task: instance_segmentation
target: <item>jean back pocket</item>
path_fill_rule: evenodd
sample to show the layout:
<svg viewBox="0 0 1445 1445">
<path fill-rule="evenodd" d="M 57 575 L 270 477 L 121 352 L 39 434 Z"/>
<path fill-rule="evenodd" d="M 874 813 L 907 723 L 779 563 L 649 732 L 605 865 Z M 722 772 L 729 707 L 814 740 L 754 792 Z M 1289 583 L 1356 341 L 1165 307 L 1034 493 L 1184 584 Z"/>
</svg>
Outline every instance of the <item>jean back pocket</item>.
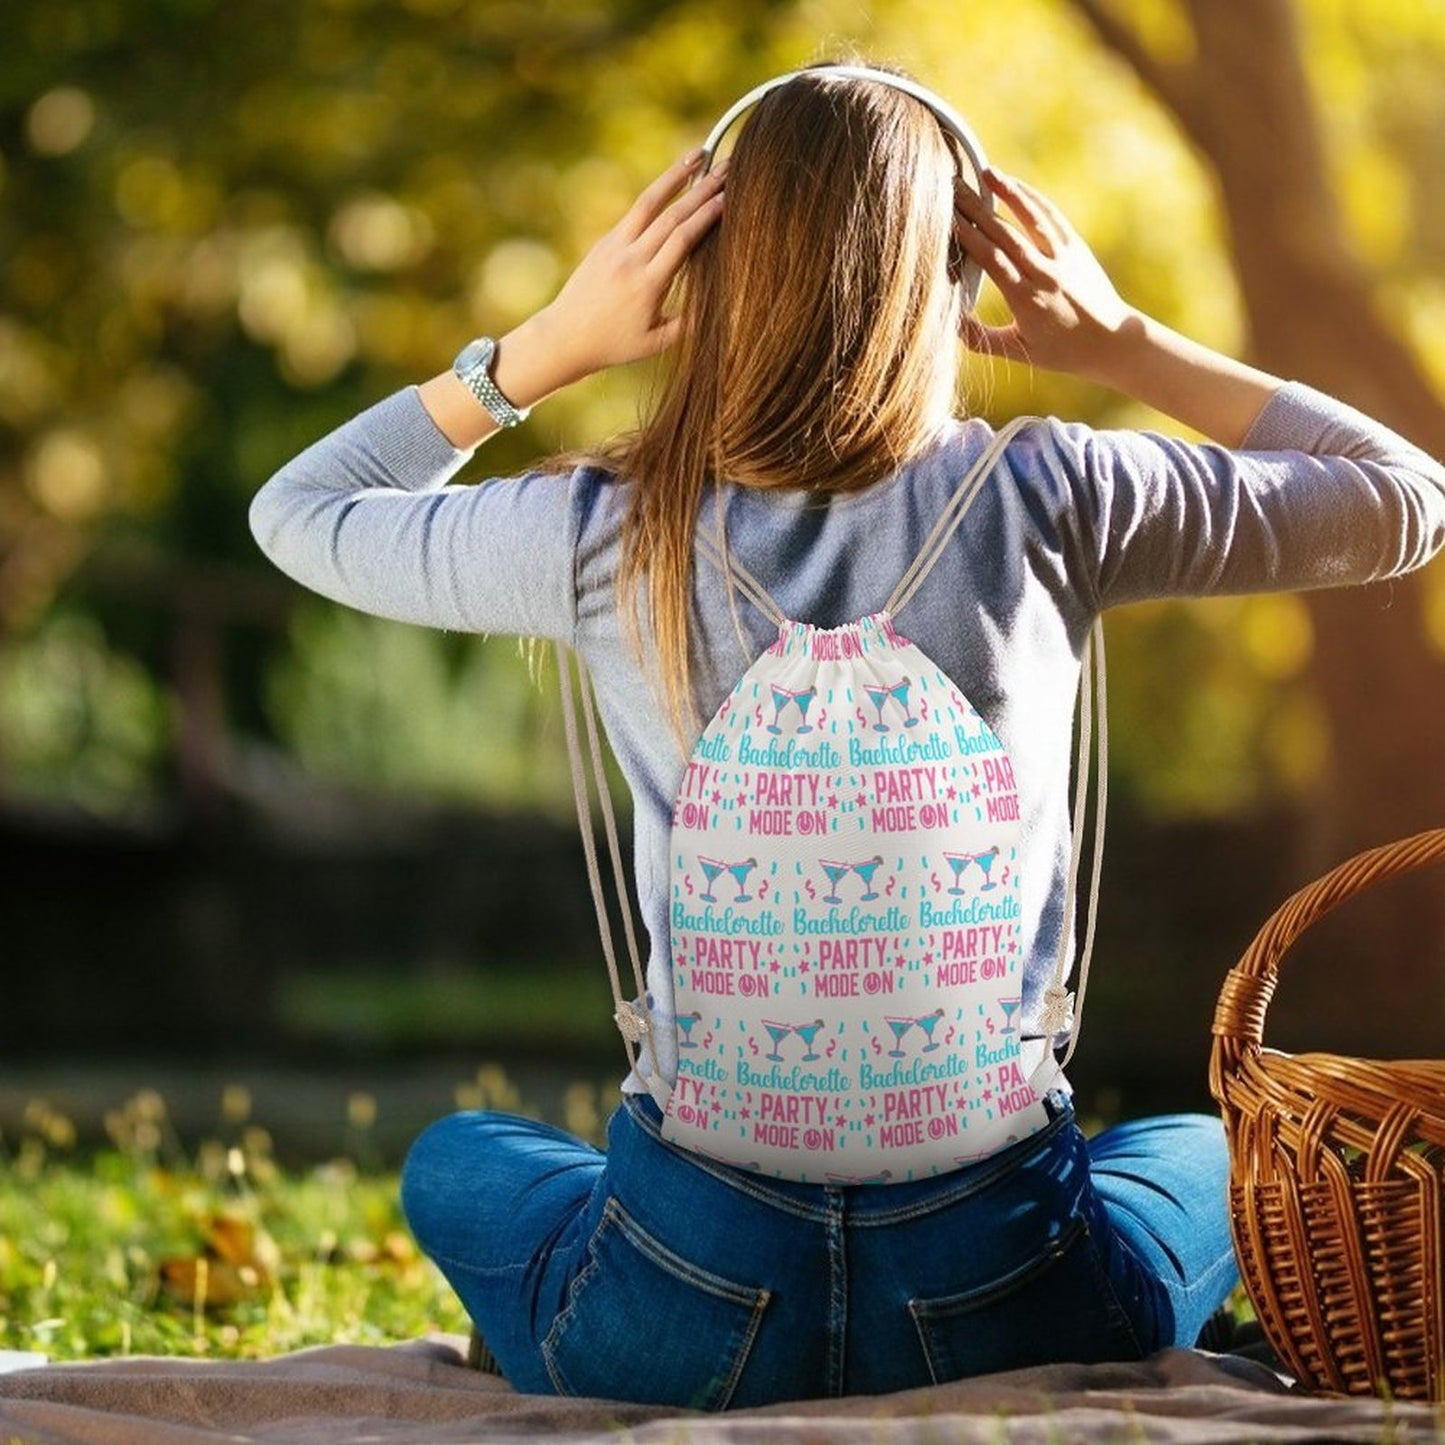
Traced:
<svg viewBox="0 0 1445 1445">
<path fill-rule="evenodd" d="M 768 1290 L 735 1283 L 687 1262 L 653 1237 L 614 1199 L 609 1199 L 588 1248 L 587 1260 L 541 1348 L 548 1373 L 558 1393 L 658 1403 L 707 1410 L 725 1409 L 737 1386 L 770 1298 Z"/>
<path fill-rule="evenodd" d="M 934 1383 L 1042 1363 L 1066 1361 L 1081 1363 L 1142 1358 L 1139 1342 L 1100 1264 L 1086 1222 L 1075 1220 L 1031 1259 L 988 1284 L 948 1297 L 910 1300 L 908 1306 Z"/>
</svg>

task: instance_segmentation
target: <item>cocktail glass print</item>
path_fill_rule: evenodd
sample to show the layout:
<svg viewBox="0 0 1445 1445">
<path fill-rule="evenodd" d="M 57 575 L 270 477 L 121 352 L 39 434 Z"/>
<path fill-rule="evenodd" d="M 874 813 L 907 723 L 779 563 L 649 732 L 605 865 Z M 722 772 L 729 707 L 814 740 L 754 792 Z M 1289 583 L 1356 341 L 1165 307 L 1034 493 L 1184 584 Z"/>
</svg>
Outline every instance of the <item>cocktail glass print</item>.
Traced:
<svg viewBox="0 0 1445 1445">
<path fill-rule="evenodd" d="M 677 1016 L 677 1024 L 683 1035 L 678 1041 L 680 1048 L 696 1048 L 697 1044 L 692 1040 L 692 1031 L 701 1018 L 700 1012 L 694 1012 Z"/>
<path fill-rule="evenodd" d="M 888 725 L 882 719 L 882 708 L 892 694 L 892 687 L 873 684 L 863 684 L 864 690 L 875 708 L 877 716 L 875 731 L 885 732 L 890 730 Z"/>
<path fill-rule="evenodd" d="M 975 861 L 983 871 L 985 879 L 979 891 L 989 891 L 998 886 L 992 879 L 992 869 L 999 855 L 999 850 L 996 846 L 986 851 L 975 855 Z"/>
<path fill-rule="evenodd" d="M 794 1030 L 803 1040 L 808 1050 L 803 1057 L 803 1061 L 817 1061 L 819 1057 L 814 1048 L 814 1040 L 824 1026 L 822 1019 L 817 1019 L 808 1023 L 794 1025 Z"/>
<path fill-rule="evenodd" d="M 794 693 L 794 700 L 799 710 L 800 718 L 799 727 L 795 730 L 800 734 L 810 733 L 813 729 L 807 721 L 808 712 L 816 695 L 815 688 L 810 687 Z"/>
<path fill-rule="evenodd" d="M 718 901 L 712 893 L 712 887 L 717 878 L 728 869 L 728 865 L 723 861 L 698 855 L 698 862 L 706 881 L 706 890 L 699 896 L 703 901 L 714 903 Z"/>
<path fill-rule="evenodd" d="M 771 689 L 773 705 L 775 710 L 772 722 L 767 725 L 767 730 L 774 735 L 780 735 L 782 731 L 780 720 L 782 712 L 793 700 L 792 691 L 773 683 Z"/>
<path fill-rule="evenodd" d="M 854 868 L 851 863 L 823 860 L 819 860 L 830 885 L 830 891 L 824 897 L 824 901 L 831 904 L 838 904 L 842 901 L 837 892 L 839 882 Z"/>
<path fill-rule="evenodd" d="M 940 1042 L 935 1037 L 935 1031 L 945 1012 L 940 1008 L 929 1014 L 919 1017 L 915 1020 L 927 1037 L 928 1041 L 922 1052 L 929 1052 L 937 1050 L 940 1046 Z"/>
<path fill-rule="evenodd" d="M 811 687 L 801 690 L 793 690 L 774 683 L 770 685 L 775 716 L 767 728 L 770 733 L 780 735 L 783 730 L 781 724 L 782 714 L 791 705 L 796 705 L 799 713 L 798 733 L 810 733 L 813 729 L 807 721 L 807 714 L 816 694 L 815 688 Z"/>
<path fill-rule="evenodd" d="M 1000 852 L 996 846 L 983 852 L 975 853 L 964 853 L 944 851 L 943 855 L 953 875 L 954 883 L 948 890 L 949 894 L 960 895 L 965 891 L 961 884 L 962 876 L 971 864 L 977 864 L 985 876 L 979 891 L 989 891 L 998 886 L 992 879 L 992 869 Z"/>
<path fill-rule="evenodd" d="M 734 901 L 740 903 L 750 901 L 752 895 L 748 894 L 745 890 L 746 881 L 750 874 L 757 866 L 756 859 L 751 857 L 740 862 L 732 862 L 727 865 L 727 870 L 732 876 L 738 888 L 738 892 Z"/>
<path fill-rule="evenodd" d="M 763 1019 L 762 1023 L 772 1041 L 772 1050 L 763 1056 L 771 1061 L 781 1063 L 783 1060 L 779 1050 L 781 1043 L 793 1030 L 793 1025 Z"/>
<path fill-rule="evenodd" d="M 1013 1019 L 1021 1005 L 1021 996 L 998 999 L 999 1005 L 1004 1012 L 1005 1018 L 1005 1023 L 1002 1031 L 1004 1035 L 1012 1035 L 1016 1031 Z"/>
<path fill-rule="evenodd" d="M 862 901 L 875 901 L 879 896 L 872 886 L 873 877 L 883 861 L 881 856 L 876 856 L 870 859 L 852 865 L 852 870 L 863 879 L 866 891 L 862 895 Z"/>
<path fill-rule="evenodd" d="M 906 676 L 889 689 L 889 693 L 905 714 L 905 727 L 913 727 L 918 725 L 919 719 L 913 715 L 909 700 L 909 696 L 911 688 L 911 678 Z"/>
<path fill-rule="evenodd" d="M 889 1051 L 889 1057 L 900 1059 L 905 1057 L 905 1053 L 901 1047 L 902 1039 L 914 1026 L 918 1021 L 915 1017 L 885 1016 L 885 1020 L 894 1036 L 894 1048 Z"/>
<path fill-rule="evenodd" d="M 960 885 L 961 875 L 973 861 L 974 855 L 945 851 L 943 855 L 952 872 L 954 881 L 948 892 L 954 895 L 961 895 L 965 891 Z"/>
</svg>

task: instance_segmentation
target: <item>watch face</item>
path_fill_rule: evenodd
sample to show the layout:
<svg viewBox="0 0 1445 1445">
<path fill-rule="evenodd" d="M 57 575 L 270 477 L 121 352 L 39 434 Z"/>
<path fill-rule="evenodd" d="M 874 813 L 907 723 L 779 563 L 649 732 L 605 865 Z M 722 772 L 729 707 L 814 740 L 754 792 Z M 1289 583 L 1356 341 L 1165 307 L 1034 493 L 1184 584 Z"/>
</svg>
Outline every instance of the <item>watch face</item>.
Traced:
<svg viewBox="0 0 1445 1445">
<path fill-rule="evenodd" d="M 453 368 L 458 374 L 462 374 L 481 363 L 488 357 L 491 347 L 486 338 L 478 338 L 468 343 L 457 356 Z"/>
</svg>

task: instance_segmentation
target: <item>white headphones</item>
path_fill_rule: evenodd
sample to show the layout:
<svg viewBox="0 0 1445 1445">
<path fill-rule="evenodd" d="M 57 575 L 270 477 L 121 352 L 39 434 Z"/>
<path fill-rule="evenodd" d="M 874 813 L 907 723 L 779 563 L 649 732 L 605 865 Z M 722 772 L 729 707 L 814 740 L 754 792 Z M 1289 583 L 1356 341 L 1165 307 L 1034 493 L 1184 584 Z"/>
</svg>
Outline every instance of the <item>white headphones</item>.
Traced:
<svg viewBox="0 0 1445 1445">
<path fill-rule="evenodd" d="M 703 145 L 703 160 L 698 174 L 706 173 L 725 134 L 742 113 L 756 104 L 771 92 L 801 77 L 827 79 L 836 77 L 876 82 L 908 95 L 927 107 L 947 133 L 957 140 L 973 172 L 972 185 L 989 211 L 993 210 L 992 196 L 982 179 L 988 162 L 978 137 L 959 113 L 938 95 L 908 78 L 870 67 L 846 65 L 828 65 L 786 73 L 758 85 L 735 102 L 716 123 Z M 975 310 L 984 275 L 977 262 L 967 256 L 962 267 L 960 281 L 965 312 Z"/>
</svg>

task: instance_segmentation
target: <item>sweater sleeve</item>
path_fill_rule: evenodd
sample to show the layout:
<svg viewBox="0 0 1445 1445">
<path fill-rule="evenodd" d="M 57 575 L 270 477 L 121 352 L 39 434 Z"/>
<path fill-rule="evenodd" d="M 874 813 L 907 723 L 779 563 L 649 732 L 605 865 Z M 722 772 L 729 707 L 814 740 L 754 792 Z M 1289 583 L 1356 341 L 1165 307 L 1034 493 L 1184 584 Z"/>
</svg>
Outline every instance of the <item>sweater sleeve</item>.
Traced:
<svg viewBox="0 0 1445 1445">
<path fill-rule="evenodd" d="M 374 615 L 444 629 L 571 640 L 575 629 L 574 559 L 576 544 L 575 477 L 538 473 L 461 487 L 450 483 L 472 454 L 454 449 L 428 415 L 413 387 L 374 405 L 299 454 L 263 486 L 251 503 L 250 526 L 261 549 L 285 574 L 321 595 Z"/>
<path fill-rule="evenodd" d="M 1405 440 L 1352 408 L 1301 384 L 1288 384 L 1269 401 L 1239 451 L 1147 433 L 1090 431 L 1087 427 L 1053 423 L 1053 445 L 1076 504 L 1079 554 L 1088 575 L 1076 579 L 1102 608 L 1154 597 L 1305 589 L 1366 582 L 1399 575 L 1422 566 L 1445 546 L 1445 469 Z"/>
</svg>

